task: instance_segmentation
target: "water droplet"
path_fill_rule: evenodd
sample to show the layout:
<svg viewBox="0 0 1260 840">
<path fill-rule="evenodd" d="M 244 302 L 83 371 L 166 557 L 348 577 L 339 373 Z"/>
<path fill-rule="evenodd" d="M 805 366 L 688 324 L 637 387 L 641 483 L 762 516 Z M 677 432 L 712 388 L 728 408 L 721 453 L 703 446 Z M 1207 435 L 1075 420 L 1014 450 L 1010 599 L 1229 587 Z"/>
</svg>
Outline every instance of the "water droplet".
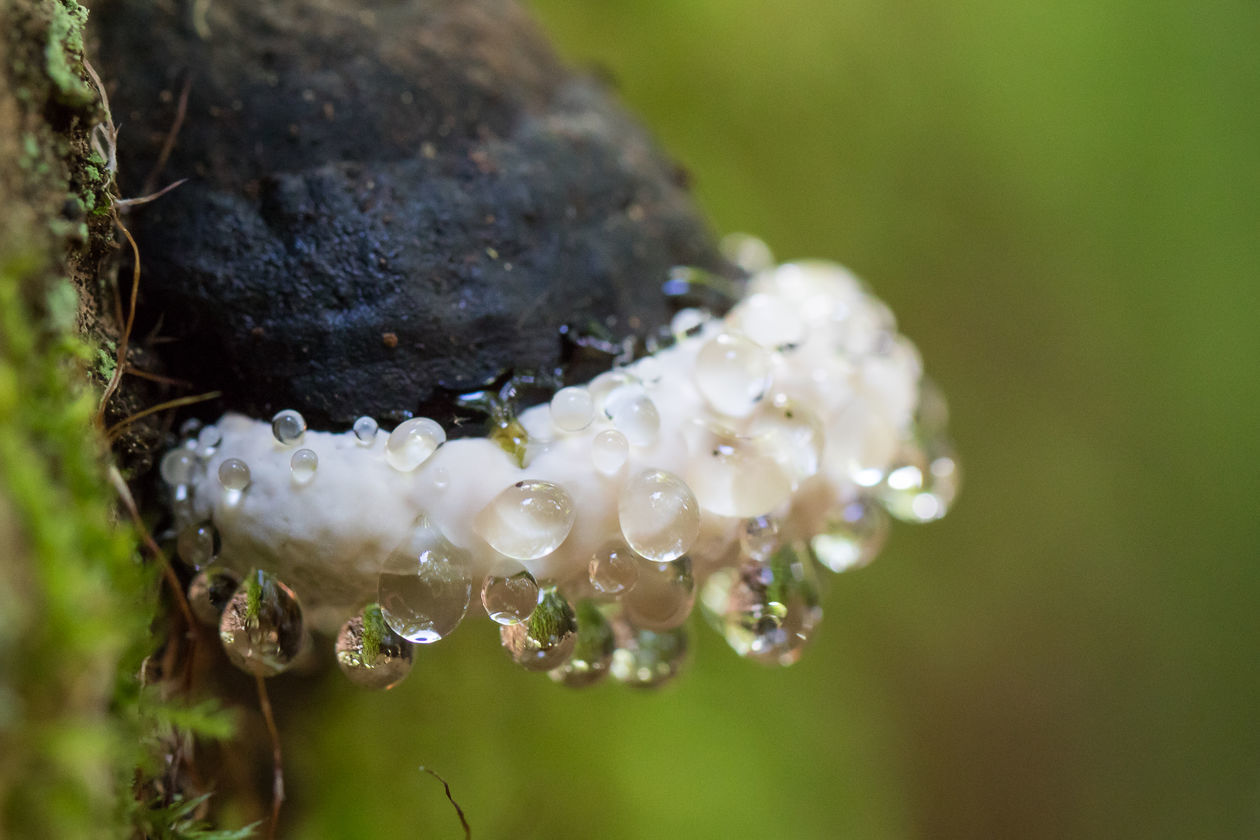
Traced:
<svg viewBox="0 0 1260 840">
<path fill-rule="evenodd" d="M 190 608 L 197 620 L 208 626 L 217 627 L 226 606 L 240 585 L 240 577 L 230 570 L 216 567 L 200 571 L 194 576 L 189 585 L 187 595 Z"/>
<path fill-rule="evenodd" d="M 781 350 L 799 344 L 805 336 L 805 326 L 796 307 L 782 297 L 760 293 L 745 298 L 727 315 L 727 322 L 745 336 L 764 348 L 772 350 Z"/>
<path fill-rule="evenodd" d="M 186 449 L 180 448 L 167 452 L 162 458 L 159 465 L 159 472 L 163 480 L 172 487 L 187 485 L 192 479 L 196 462 L 195 455 Z"/>
<path fill-rule="evenodd" d="M 642 392 L 641 386 L 631 386 L 618 389 L 609 395 L 605 404 L 605 414 L 624 435 L 629 443 L 638 447 L 645 447 L 655 443 L 660 430 L 660 416 L 654 402 Z"/>
<path fill-rule="evenodd" d="M 500 493 L 478 513 L 474 521 L 474 530 L 499 553 L 518 560 L 535 560 L 553 552 L 568 536 L 576 517 L 572 498 L 561 486 L 548 482 L 535 480 L 523 480 L 507 488 Z"/>
<path fill-rule="evenodd" d="M 790 498 L 792 489 L 791 481 L 762 439 L 743 437 L 701 421 L 694 421 L 683 428 L 690 456 L 687 463 L 687 479 L 703 509 L 722 516 L 747 517 L 762 515 L 778 507 Z"/>
<path fill-rule="evenodd" d="M 616 645 L 612 625 L 593 601 L 585 600 L 579 603 L 576 610 L 578 628 L 576 644 L 568 660 L 548 673 L 554 681 L 574 688 L 587 686 L 596 683 L 607 675 Z"/>
<path fill-rule="evenodd" d="M 695 601 L 696 585 L 690 558 L 684 556 L 671 562 L 641 561 L 637 583 L 622 599 L 627 619 L 637 627 L 652 630 L 667 630 L 683 624 L 689 616 Z"/>
<path fill-rule="evenodd" d="M 889 520 L 886 512 L 872 501 L 862 498 L 856 498 L 838 507 L 830 513 L 822 531 L 811 539 L 810 546 L 819 563 L 830 570 L 837 573 L 865 566 L 871 562 L 882 548 L 889 532 Z"/>
<path fill-rule="evenodd" d="M 393 631 L 385 622 L 379 605 L 373 604 L 365 608 L 362 613 L 349 619 L 341 628 L 335 644 L 336 659 L 343 673 L 354 683 L 369 689 L 386 690 L 396 686 L 409 674 L 413 664 L 413 645 Z"/>
<path fill-rule="evenodd" d="M 733 417 L 744 417 L 750 414 L 765 394 L 770 385 L 771 361 L 769 354 L 761 347 L 745 337 L 723 332 L 705 343 L 696 358 L 694 376 L 698 388 L 711 407 L 718 412 Z"/>
<path fill-rule="evenodd" d="M 640 394 L 644 392 L 642 383 L 636 376 L 623 369 L 615 369 L 596 376 L 587 387 L 592 400 L 593 410 L 597 413 L 607 417 L 607 404 L 610 397 L 616 392 L 620 392 L 624 390 L 626 394 L 635 393 Z"/>
<path fill-rule="evenodd" d="M 197 454 L 204 458 L 209 457 L 216 449 L 222 441 L 222 433 L 218 426 L 212 424 L 203 427 L 198 434 L 197 441 L 198 445 Z"/>
<path fill-rule="evenodd" d="M 225 490 L 243 492 L 249 485 L 251 481 L 250 467 L 243 460 L 235 458 L 229 458 L 220 463 L 218 470 L 218 475 L 220 483 Z"/>
<path fill-rule="evenodd" d="M 267 572 L 255 570 L 247 576 L 226 605 L 219 623 L 220 639 L 231 662 L 242 670 L 263 676 L 271 676 L 286 670 L 300 654 L 305 636 L 301 607 L 294 592 Z"/>
<path fill-rule="evenodd" d="M 945 516 L 957 493 L 960 473 L 951 445 L 944 438 L 933 441 L 925 442 L 925 446 L 904 444 L 890 466 L 877 492 L 880 500 L 891 515 L 903 521 L 915 523 L 927 523 Z"/>
<path fill-rule="evenodd" d="M 202 427 L 202 421 L 196 418 L 187 418 L 180 426 L 178 435 L 182 438 L 195 438 Z"/>
<path fill-rule="evenodd" d="M 741 548 L 745 556 L 758 561 L 768 560 L 778 549 L 781 543 L 779 518 L 772 516 L 759 516 L 743 520 L 739 525 L 738 536 Z"/>
<path fill-rule="evenodd" d="M 640 558 L 621 540 L 614 540 L 606 543 L 594 553 L 588 565 L 588 574 L 591 585 L 600 595 L 618 595 L 633 588 L 639 577 Z"/>
<path fill-rule="evenodd" d="M 291 409 L 286 409 L 275 414 L 272 419 L 272 429 L 275 440 L 284 445 L 294 445 L 301 441 L 307 429 L 306 421 L 300 413 Z"/>
<path fill-rule="evenodd" d="M 353 425 L 353 433 L 358 443 L 364 446 L 371 446 L 375 442 L 379 429 L 379 425 L 375 419 L 365 415 L 356 419 Z"/>
<path fill-rule="evenodd" d="M 712 320 L 712 315 L 706 310 L 695 308 L 685 308 L 677 312 L 671 319 L 669 329 L 678 341 L 699 335 L 707 324 Z"/>
<path fill-rule="evenodd" d="M 758 439 L 762 449 L 775 459 L 795 486 L 816 474 L 820 469 L 824 447 L 823 425 L 815 413 L 804 405 L 779 393 L 756 413 L 749 427 L 748 434 Z"/>
<path fill-rule="evenodd" d="M 641 359 L 633 365 L 636 376 L 646 385 L 654 385 L 660 382 L 664 373 L 664 369 L 662 363 L 656 358 L 649 356 Z"/>
<path fill-rule="evenodd" d="M 553 422 L 561 430 L 573 432 L 580 431 L 588 427 L 592 421 L 594 414 L 593 400 L 590 393 L 585 387 L 564 387 L 554 395 L 550 403 L 550 411 Z"/>
<path fill-rule="evenodd" d="M 700 521 L 700 508 L 695 496 L 685 482 L 674 474 L 661 470 L 646 470 L 627 482 L 620 494 L 618 507 L 619 521 L 622 534 L 631 548 L 647 559 L 659 562 L 668 562 L 682 556 L 694 543 L 699 533 Z"/>
<path fill-rule="evenodd" d="M 618 646 L 613 655 L 610 670 L 616 680 L 630 686 L 640 688 L 653 688 L 661 686 L 679 674 L 685 663 L 688 646 L 687 632 L 684 626 L 661 632 L 644 629 L 636 629 L 619 622 L 615 627 Z"/>
<path fill-rule="evenodd" d="M 774 267 L 774 257 L 768 245 L 757 237 L 741 233 L 732 233 L 724 236 L 719 243 L 720 251 L 728 261 L 750 274 L 755 274 Z"/>
<path fill-rule="evenodd" d="M 578 624 L 573 607 L 560 595 L 555 587 L 548 587 L 541 591 L 536 608 L 528 621 L 500 627 L 501 642 L 517 663 L 530 670 L 545 671 L 558 667 L 570 656 L 577 642 Z"/>
<path fill-rule="evenodd" d="M 414 470 L 427 460 L 446 439 L 446 433 L 440 424 L 428 418 L 413 418 L 398 425 L 389 436 L 385 448 L 386 459 L 390 466 L 399 471 L 406 472 Z"/>
<path fill-rule="evenodd" d="M 497 623 L 504 625 L 513 625 L 529 619 L 539 601 L 539 585 L 532 574 L 518 564 L 504 565 L 485 577 L 480 594 L 482 604 L 490 618 Z"/>
<path fill-rule="evenodd" d="M 706 616 L 739 655 L 767 665 L 788 665 L 797 662 L 822 617 L 818 589 L 811 562 L 806 554 L 786 545 L 768 561 L 747 560 L 737 568 L 720 569 L 707 579 L 701 601 Z"/>
<path fill-rule="evenodd" d="M 204 521 L 183 527 L 179 533 L 176 544 L 177 554 L 183 562 L 195 569 L 200 569 L 212 563 L 218 556 L 220 548 L 220 541 L 218 532 L 210 522 Z"/>
<path fill-rule="evenodd" d="M 386 623 L 403 638 L 414 643 L 430 644 L 448 636 L 458 625 L 466 613 L 471 596 L 472 586 L 468 555 L 451 545 L 430 522 L 422 517 L 417 523 L 413 535 L 388 558 L 378 580 L 378 599 Z"/>
<path fill-rule="evenodd" d="M 304 486 L 314 478 L 318 465 L 318 455 L 310 449 L 300 449 L 293 454 L 290 460 L 291 475 L 294 482 Z"/>
<path fill-rule="evenodd" d="M 592 442 L 591 455 L 594 466 L 602 474 L 611 476 L 617 473 L 625 464 L 629 454 L 629 442 L 624 434 L 616 430 L 605 430 L 596 435 Z"/>
</svg>

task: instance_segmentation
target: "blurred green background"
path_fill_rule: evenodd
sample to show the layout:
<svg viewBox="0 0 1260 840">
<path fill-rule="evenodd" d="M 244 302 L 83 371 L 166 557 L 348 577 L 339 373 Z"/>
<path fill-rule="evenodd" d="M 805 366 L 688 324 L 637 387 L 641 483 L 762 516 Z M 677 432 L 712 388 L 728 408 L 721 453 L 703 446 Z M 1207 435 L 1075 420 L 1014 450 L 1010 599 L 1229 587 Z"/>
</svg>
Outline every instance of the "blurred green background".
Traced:
<svg viewBox="0 0 1260 840">
<path fill-rule="evenodd" d="M 1260 838 L 1260 7 L 1254 0 L 1200 4 L 1123 0 L 904 2 L 881 0 L 567 0 L 534 0 L 536 10 L 570 60 L 607 69 L 629 103 L 692 174 L 697 195 L 718 230 L 756 232 L 783 258 L 822 255 L 851 265 L 888 301 L 948 395 L 967 482 L 958 508 L 942 523 L 899 527 L 874 567 L 834 580 L 823 630 L 801 664 L 779 672 L 743 662 L 700 626 L 691 673 L 661 694 L 629 693 L 612 684 L 574 693 L 511 667 L 491 632 L 464 632 L 423 652 L 411 680 L 384 696 L 361 693 L 339 678 L 301 686 L 308 702 L 282 715 L 291 796 L 287 828 L 303 837 L 459 837 L 458 824 L 423 762 L 450 779 L 479 837 Z"/>
</svg>

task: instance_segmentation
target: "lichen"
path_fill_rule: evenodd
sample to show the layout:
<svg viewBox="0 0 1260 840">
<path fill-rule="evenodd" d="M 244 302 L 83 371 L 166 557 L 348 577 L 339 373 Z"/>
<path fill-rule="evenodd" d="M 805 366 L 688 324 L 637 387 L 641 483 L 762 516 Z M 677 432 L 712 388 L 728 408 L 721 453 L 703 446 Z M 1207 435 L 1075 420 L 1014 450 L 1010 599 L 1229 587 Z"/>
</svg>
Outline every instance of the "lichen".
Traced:
<svg viewBox="0 0 1260 840">
<path fill-rule="evenodd" d="M 88 18 L 88 10 L 73 0 L 55 0 L 47 5 L 50 18 L 44 50 L 44 68 L 49 80 L 54 84 L 57 101 L 73 107 L 83 107 L 94 102 L 95 94 L 82 78 L 83 44 L 83 28 Z"/>
</svg>

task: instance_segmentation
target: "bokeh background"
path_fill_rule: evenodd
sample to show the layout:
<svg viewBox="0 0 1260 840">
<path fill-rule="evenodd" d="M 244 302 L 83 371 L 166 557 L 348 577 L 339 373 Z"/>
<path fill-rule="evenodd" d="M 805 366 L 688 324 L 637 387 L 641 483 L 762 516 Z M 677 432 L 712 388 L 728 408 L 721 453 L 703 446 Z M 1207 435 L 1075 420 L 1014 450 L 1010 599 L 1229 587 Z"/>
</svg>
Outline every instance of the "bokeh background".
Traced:
<svg viewBox="0 0 1260 840">
<path fill-rule="evenodd" d="M 459 825 L 424 763 L 446 775 L 480 838 L 1235 838 L 1260 836 L 1260 77 L 1260 7 L 1252 0 L 1198 4 L 1140 0 L 900 0 L 534 0 L 535 10 L 571 61 L 600 68 L 688 171 L 716 230 L 756 232 L 783 258 L 820 255 L 850 264 L 888 301 L 948 395 L 967 480 L 956 511 L 930 527 L 899 526 L 874 567 L 833 580 L 823 629 L 801 664 L 776 672 L 742 661 L 699 625 L 690 675 L 658 694 L 629 693 L 613 684 L 573 693 L 510 666 L 489 629 L 462 632 L 422 653 L 412 678 L 388 695 L 364 694 L 337 677 L 290 686 L 282 720 L 290 796 L 284 822 L 296 837 L 460 837 Z"/>
</svg>

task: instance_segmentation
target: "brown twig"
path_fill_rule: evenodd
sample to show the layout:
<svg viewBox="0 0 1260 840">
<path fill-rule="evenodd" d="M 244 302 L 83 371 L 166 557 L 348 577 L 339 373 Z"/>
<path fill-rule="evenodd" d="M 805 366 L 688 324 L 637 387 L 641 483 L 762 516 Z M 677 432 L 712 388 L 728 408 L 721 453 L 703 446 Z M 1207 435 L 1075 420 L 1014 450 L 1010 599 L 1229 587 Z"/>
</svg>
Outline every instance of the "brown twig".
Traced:
<svg viewBox="0 0 1260 840">
<path fill-rule="evenodd" d="M 127 417 L 110 427 L 106 432 L 106 436 L 112 441 L 123 428 L 142 418 L 161 411 L 198 403 L 217 398 L 222 395 L 222 391 L 214 391 L 197 395 L 178 398 L 163 402 L 146 408 Z"/>
<path fill-rule="evenodd" d="M 439 774 L 435 771 L 425 766 L 420 766 L 419 770 L 432 776 L 442 783 L 445 791 L 446 796 L 454 808 L 464 830 L 466 840 L 470 840 L 472 835 L 470 826 L 463 810 L 453 796 L 451 790 L 449 783 Z"/>
<path fill-rule="evenodd" d="M 129 340 L 134 326 L 141 272 L 140 256 L 138 245 L 115 211 L 113 220 L 122 232 L 132 248 L 134 261 L 130 301 L 124 328 L 119 340 L 115 368 L 101 398 L 96 420 L 98 427 L 103 426 L 105 413 L 108 402 L 117 388 L 125 367 Z"/>
<path fill-rule="evenodd" d="M 275 840 L 280 809 L 285 797 L 281 743 L 265 683 L 265 678 L 260 674 L 255 674 L 261 710 L 271 739 L 273 751 L 273 783 L 271 815 L 267 832 L 267 840 Z"/>
<path fill-rule="evenodd" d="M 172 152 L 178 135 L 186 115 L 187 106 L 192 80 L 190 76 L 185 79 L 177 104 L 175 116 L 166 136 L 155 163 L 143 182 L 141 193 L 145 195 L 152 193 L 154 187 Z M 157 193 L 154 197 L 162 193 Z"/>
</svg>

